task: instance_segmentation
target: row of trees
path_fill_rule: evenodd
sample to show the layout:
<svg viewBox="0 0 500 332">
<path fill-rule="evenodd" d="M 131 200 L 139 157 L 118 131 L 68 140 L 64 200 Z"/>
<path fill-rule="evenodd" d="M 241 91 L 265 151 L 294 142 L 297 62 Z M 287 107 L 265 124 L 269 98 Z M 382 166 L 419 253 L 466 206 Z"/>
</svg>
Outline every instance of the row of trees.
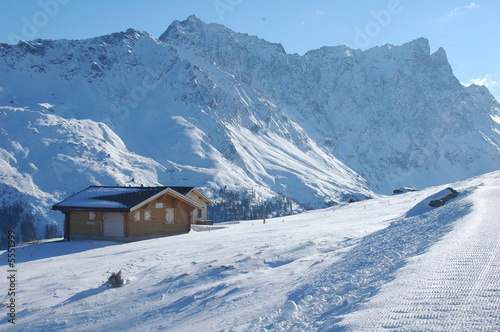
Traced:
<svg viewBox="0 0 500 332">
<path fill-rule="evenodd" d="M 260 219 L 264 216 L 271 217 L 290 215 L 294 213 L 294 206 L 298 205 L 290 198 L 282 195 L 270 199 L 264 200 L 257 198 L 255 194 L 252 190 L 244 191 L 229 190 L 225 189 L 221 189 L 214 194 L 220 200 L 208 208 L 209 219 L 219 222 L 237 220 L 241 220 Z"/>
<path fill-rule="evenodd" d="M 56 224 L 46 224 L 42 231 L 37 229 L 36 225 L 42 224 L 42 221 L 35 215 L 33 213 L 31 209 L 27 209 L 23 203 L 19 202 L 15 202 L 10 204 L 5 204 L 0 207 L 0 250 L 4 250 L 7 249 L 8 230 L 15 230 L 16 234 L 16 243 L 22 243 L 45 239 L 60 237 L 61 233 Z"/>
</svg>

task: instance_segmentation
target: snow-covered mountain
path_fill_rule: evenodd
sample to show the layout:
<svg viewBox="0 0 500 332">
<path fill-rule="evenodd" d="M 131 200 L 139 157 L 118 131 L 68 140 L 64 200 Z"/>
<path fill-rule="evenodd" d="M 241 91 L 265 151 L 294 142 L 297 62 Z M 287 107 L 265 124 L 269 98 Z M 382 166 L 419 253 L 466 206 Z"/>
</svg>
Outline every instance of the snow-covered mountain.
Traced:
<svg viewBox="0 0 500 332">
<path fill-rule="evenodd" d="M 194 54 L 203 61 L 209 61 L 263 95 L 305 129 L 318 145 L 331 153 L 368 180 L 370 188 L 386 193 L 402 182 L 419 187 L 423 187 L 496 169 L 500 166 L 498 125 L 499 105 L 484 87 L 472 86 L 466 89 L 455 77 L 442 47 L 431 55 L 428 40 L 421 38 L 400 46 L 387 45 L 363 51 L 350 49 L 344 46 L 323 48 L 311 51 L 302 56 L 286 54 L 281 45 L 268 43 L 255 37 L 236 33 L 215 24 L 206 24 L 192 17 L 184 22 L 175 22 L 159 39 L 176 47 L 181 54 L 192 59 Z"/>
<path fill-rule="evenodd" d="M 427 40 L 419 39 L 400 46 L 387 45 L 363 51 L 341 47 L 326 47 L 309 52 L 303 56 L 287 54 L 280 45 L 267 42 L 256 37 L 234 32 L 221 25 L 205 23 L 192 16 L 182 22 L 175 21 L 159 38 L 134 30 L 83 40 L 46 40 L 22 41 L 15 45 L 0 44 L 0 114 L 1 184 L 10 191 L 19 192 L 19 200 L 27 200 L 45 209 L 56 200 L 91 184 L 191 185 L 201 187 L 214 199 L 231 196 L 263 203 L 281 197 L 289 197 L 304 208 L 317 207 L 370 197 L 404 185 L 419 187 L 448 182 L 498 169 L 500 165 L 500 106 L 484 87 L 465 87 L 454 77 L 443 49 L 431 54 Z"/>
</svg>

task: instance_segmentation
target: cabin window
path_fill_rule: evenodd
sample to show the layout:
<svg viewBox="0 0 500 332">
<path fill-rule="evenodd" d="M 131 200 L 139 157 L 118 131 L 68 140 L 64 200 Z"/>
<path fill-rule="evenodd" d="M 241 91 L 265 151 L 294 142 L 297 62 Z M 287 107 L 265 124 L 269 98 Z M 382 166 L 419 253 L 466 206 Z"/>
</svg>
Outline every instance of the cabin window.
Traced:
<svg viewBox="0 0 500 332">
<path fill-rule="evenodd" d="M 156 203 L 155 206 L 157 208 L 163 208 L 163 204 L 161 201 L 160 203 Z"/>
<path fill-rule="evenodd" d="M 166 209 L 165 210 L 165 222 L 168 223 L 174 223 L 174 209 L 172 208 L 168 208 Z"/>
<path fill-rule="evenodd" d="M 89 220 L 95 220 L 96 218 L 96 213 L 94 212 L 89 212 Z"/>
<path fill-rule="evenodd" d="M 151 219 L 151 211 L 147 210 L 145 211 L 144 212 L 144 220 L 146 221 L 150 221 Z"/>
<path fill-rule="evenodd" d="M 202 218 L 202 209 L 198 209 L 197 212 L 197 218 Z"/>
<path fill-rule="evenodd" d="M 133 215 L 133 219 L 135 222 L 139 222 L 140 220 L 140 211 L 136 211 L 136 213 L 135 211 Z"/>
</svg>

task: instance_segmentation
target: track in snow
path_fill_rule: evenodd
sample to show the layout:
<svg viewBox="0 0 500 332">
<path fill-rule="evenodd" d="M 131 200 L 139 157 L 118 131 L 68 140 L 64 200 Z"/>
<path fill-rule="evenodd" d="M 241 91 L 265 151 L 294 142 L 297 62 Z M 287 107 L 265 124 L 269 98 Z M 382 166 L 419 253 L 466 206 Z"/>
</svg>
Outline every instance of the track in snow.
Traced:
<svg viewBox="0 0 500 332">
<path fill-rule="evenodd" d="M 375 331 L 379 330 L 436 331 L 498 331 L 500 326 L 500 267 L 498 260 L 500 253 L 500 224 L 495 216 L 481 215 L 481 204 L 495 204 L 495 197 L 500 197 L 500 192 L 483 192 L 479 188 L 477 193 L 473 191 L 475 206 L 457 200 L 469 199 L 469 193 L 463 191 L 460 197 L 437 209 L 429 209 L 427 203 L 445 191 L 429 197 L 410 210 L 405 217 L 396 220 L 388 227 L 361 240 L 359 245 L 309 283 L 291 293 L 286 304 L 268 317 L 262 318 L 251 327 L 255 330 L 312 331 Z"/>
<path fill-rule="evenodd" d="M 500 209 L 498 202 L 500 195 L 500 187 L 490 187 L 486 189 L 479 187 L 473 195 L 475 203 L 473 211 L 458 222 L 453 231 L 448 234 L 427 253 L 419 257 L 412 258 L 409 265 L 401 270 L 395 281 L 383 288 L 379 295 L 365 305 L 364 309 L 346 316 L 344 322 L 350 330 L 361 331 L 373 331 L 389 329 L 396 329 L 400 331 L 500 331 L 500 225 L 499 221 Z M 489 210 L 490 214 L 482 213 Z"/>
</svg>

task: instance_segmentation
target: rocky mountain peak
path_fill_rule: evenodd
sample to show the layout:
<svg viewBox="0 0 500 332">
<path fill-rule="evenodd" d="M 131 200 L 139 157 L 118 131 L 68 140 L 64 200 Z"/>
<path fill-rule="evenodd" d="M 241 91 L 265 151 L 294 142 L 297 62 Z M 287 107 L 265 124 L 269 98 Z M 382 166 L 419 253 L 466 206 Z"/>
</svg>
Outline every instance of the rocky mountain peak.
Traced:
<svg viewBox="0 0 500 332">
<path fill-rule="evenodd" d="M 192 15 L 182 22 L 177 20 L 171 23 L 167 29 L 159 38 L 160 41 L 168 42 L 170 40 L 175 40 L 180 38 L 180 36 L 184 35 L 189 32 L 194 32 L 192 31 L 204 29 L 202 27 L 208 25 L 195 16 L 196 15 Z"/>
</svg>

